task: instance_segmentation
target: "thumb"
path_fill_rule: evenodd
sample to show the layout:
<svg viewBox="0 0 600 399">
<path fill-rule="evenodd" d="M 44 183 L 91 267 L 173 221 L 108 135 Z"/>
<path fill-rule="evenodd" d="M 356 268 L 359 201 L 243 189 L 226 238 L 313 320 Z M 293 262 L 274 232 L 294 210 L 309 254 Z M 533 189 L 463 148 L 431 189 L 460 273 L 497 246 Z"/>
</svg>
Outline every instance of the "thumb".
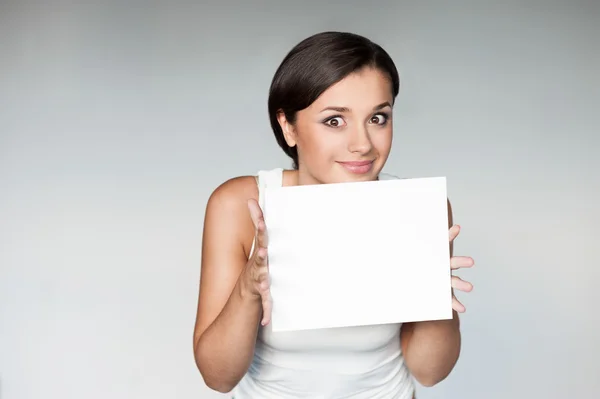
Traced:
<svg viewBox="0 0 600 399">
<path fill-rule="evenodd" d="M 259 205 L 257 201 L 254 199 L 249 199 L 247 204 L 252 221 L 256 231 L 258 228 L 259 222 L 263 219 L 263 215 Z"/>
</svg>

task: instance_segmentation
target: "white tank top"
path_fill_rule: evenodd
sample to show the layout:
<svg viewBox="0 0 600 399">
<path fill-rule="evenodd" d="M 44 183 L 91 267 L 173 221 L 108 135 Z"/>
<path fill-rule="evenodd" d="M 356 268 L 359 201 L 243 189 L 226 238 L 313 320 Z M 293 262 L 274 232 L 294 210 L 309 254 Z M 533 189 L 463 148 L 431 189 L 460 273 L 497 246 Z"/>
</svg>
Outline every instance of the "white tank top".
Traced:
<svg viewBox="0 0 600 399">
<path fill-rule="evenodd" d="M 412 399 L 414 394 L 414 382 L 403 360 L 399 336 L 401 324 L 392 324 L 273 333 L 270 324 L 259 329 L 254 356 L 248 371 L 233 391 L 234 399 L 285 399 L 289 398 L 334 399 L 348 398 L 361 399 Z M 265 186 L 282 186 L 283 169 L 275 169 L 268 171 L 260 171 L 258 175 L 259 203 L 263 208 Z M 382 181 L 397 178 L 390 175 L 379 174 Z"/>
</svg>

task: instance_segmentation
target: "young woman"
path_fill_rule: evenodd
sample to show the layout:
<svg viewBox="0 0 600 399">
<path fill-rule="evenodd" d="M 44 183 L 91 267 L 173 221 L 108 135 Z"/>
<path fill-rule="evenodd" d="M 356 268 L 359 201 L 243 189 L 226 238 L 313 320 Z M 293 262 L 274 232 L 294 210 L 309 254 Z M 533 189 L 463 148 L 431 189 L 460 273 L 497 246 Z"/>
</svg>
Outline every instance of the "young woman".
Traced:
<svg viewBox="0 0 600 399">
<path fill-rule="evenodd" d="M 464 306 L 453 297 L 453 320 L 430 321 L 280 333 L 273 333 L 269 325 L 271 306 L 269 294 L 267 235 L 260 205 L 266 185 L 299 185 L 367 181 L 390 177 L 381 173 L 390 152 L 392 141 L 393 104 L 399 90 L 398 72 L 390 56 L 378 45 L 363 37 L 351 33 L 327 32 L 309 37 L 294 47 L 281 63 L 272 81 L 268 103 L 271 124 L 276 140 L 293 162 L 293 170 L 260 171 L 257 176 L 237 177 L 224 183 L 213 192 L 207 204 L 203 236 L 200 291 L 194 335 L 194 353 L 197 366 L 206 384 L 215 391 L 233 392 L 235 399 L 336 398 L 414 398 L 414 379 L 426 386 L 432 386 L 445 378 L 452 370 L 459 356 L 461 339 L 457 312 L 464 312 Z M 451 251 L 451 269 L 473 266 L 472 258 L 453 256 Z M 453 275 L 453 289 L 470 292 L 472 285 Z M 449 206 L 449 243 L 459 234 L 459 227 L 453 225 Z"/>
</svg>

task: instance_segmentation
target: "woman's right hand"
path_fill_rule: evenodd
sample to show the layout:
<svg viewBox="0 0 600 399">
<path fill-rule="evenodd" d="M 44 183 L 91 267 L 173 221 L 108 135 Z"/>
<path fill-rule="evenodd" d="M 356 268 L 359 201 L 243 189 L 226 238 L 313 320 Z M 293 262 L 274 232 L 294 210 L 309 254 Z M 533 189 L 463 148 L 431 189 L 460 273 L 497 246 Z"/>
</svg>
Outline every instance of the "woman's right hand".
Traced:
<svg viewBox="0 0 600 399">
<path fill-rule="evenodd" d="M 262 318 L 261 325 L 265 326 L 269 323 L 271 318 L 272 304 L 270 292 L 270 286 L 268 266 L 267 247 L 268 246 L 266 226 L 261 208 L 256 200 L 250 199 L 248 202 L 248 207 L 255 229 L 255 234 L 254 251 L 245 268 L 244 273 L 245 282 L 251 294 L 261 299 L 263 313 Z"/>
</svg>

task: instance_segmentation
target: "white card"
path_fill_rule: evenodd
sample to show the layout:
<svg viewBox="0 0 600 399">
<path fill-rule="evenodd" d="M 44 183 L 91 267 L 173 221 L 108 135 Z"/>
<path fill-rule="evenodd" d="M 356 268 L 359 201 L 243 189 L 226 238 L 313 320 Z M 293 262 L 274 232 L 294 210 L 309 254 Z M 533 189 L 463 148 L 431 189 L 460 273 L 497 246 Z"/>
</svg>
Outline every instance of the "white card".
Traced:
<svg viewBox="0 0 600 399">
<path fill-rule="evenodd" d="M 267 188 L 265 192 L 264 213 L 269 242 L 268 255 L 273 305 L 271 321 L 273 332 L 447 319 L 452 318 L 451 281 L 449 251 L 446 177 L 423 178 Z"/>
</svg>

